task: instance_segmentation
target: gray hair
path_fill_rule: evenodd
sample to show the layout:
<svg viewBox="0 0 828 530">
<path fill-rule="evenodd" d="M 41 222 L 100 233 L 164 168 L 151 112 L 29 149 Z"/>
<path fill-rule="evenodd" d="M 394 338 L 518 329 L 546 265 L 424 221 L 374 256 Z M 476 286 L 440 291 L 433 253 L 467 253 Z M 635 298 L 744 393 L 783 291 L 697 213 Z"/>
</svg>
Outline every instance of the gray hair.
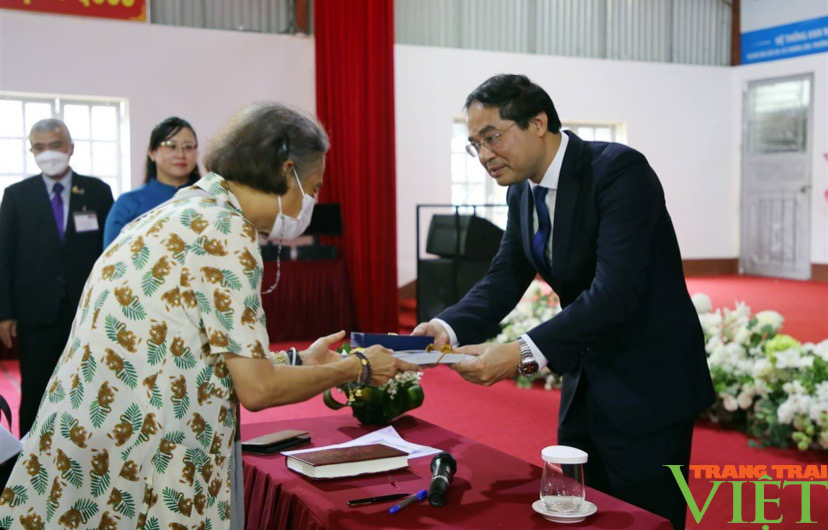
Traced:
<svg viewBox="0 0 828 530">
<path fill-rule="evenodd" d="M 288 159 L 292 161 L 300 178 L 307 178 L 314 165 L 320 162 L 330 146 L 328 135 L 314 117 L 298 109 L 279 103 L 262 102 L 252 104 L 239 113 L 211 143 L 204 159 L 204 163 L 207 169 L 220 175 L 227 180 L 234 181 L 264 192 L 282 195 L 288 191 L 287 176 L 280 170 Z"/>
<path fill-rule="evenodd" d="M 72 140 L 71 135 L 67 126 L 62 120 L 55 118 L 41 119 L 33 125 L 29 135 L 36 132 L 41 133 L 51 132 L 56 129 L 60 129 L 65 132 L 65 133 L 70 143 Z"/>
</svg>

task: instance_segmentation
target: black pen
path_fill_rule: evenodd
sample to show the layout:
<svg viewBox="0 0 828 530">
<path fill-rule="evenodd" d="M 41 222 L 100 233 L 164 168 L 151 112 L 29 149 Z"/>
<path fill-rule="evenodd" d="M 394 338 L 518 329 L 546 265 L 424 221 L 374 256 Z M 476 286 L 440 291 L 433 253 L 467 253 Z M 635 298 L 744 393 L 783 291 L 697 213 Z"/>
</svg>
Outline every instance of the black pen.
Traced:
<svg viewBox="0 0 828 530">
<path fill-rule="evenodd" d="M 406 493 L 399 493 L 395 494 L 391 494 L 382 496 L 371 497 L 359 499 L 351 500 L 347 501 L 347 503 L 350 507 L 386 502 L 401 499 L 406 497 L 410 494 Z"/>
</svg>

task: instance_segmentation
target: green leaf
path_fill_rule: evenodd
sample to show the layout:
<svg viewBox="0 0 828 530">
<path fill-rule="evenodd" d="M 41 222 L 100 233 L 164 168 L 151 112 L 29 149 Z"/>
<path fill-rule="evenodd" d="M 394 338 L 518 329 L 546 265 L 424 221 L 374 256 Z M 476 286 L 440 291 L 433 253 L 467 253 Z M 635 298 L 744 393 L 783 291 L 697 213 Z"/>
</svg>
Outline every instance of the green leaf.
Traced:
<svg viewBox="0 0 828 530">
<path fill-rule="evenodd" d="M 10 488 L 14 493 L 14 498 L 9 505 L 12 507 L 16 507 L 20 505 L 28 502 L 28 493 L 25 487 L 20 485 L 17 485 Z"/>
<path fill-rule="evenodd" d="M 84 394 L 84 387 L 82 382 L 78 380 L 78 386 L 70 390 L 70 398 L 73 409 L 77 409 L 81 404 L 83 400 Z"/>
<path fill-rule="evenodd" d="M 163 498 L 165 505 L 169 511 L 176 514 L 181 513 L 179 509 L 178 502 L 185 496 L 180 492 L 176 491 L 169 487 L 165 487 L 162 493 Z"/>
<path fill-rule="evenodd" d="M 132 363 L 128 361 L 124 360 L 123 362 L 124 364 L 123 369 L 117 373 L 117 377 L 130 387 L 131 389 L 135 389 L 137 385 L 137 372 Z"/>
<path fill-rule="evenodd" d="M 135 515 L 135 502 L 132 496 L 129 492 L 118 490 L 122 497 L 120 502 L 116 505 L 114 507 L 115 510 L 123 515 L 127 516 L 129 518 L 133 518 Z"/>
<path fill-rule="evenodd" d="M 127 270 L 127 265 L 123 262 L 119 262 L 114 265 L 115 271 L 112 277 L 113 280 L 117 280 L 123 277 Z"/>
<path fill-rule="evenodd" d="M 213 436 L 213 430 L 211 425 L 207 424 L 203 432 L 197 436 L 199 442 L 206 450 L 210 447 Z"/>
<path fill-rule="evenodd" d="M 152 342 L 148 342 L 148 361 L 151 366 L 161 363 L 166 355 L 167 351 L 166 347 L 166 343 L 159 345 Z"/>
<path fill-rule="evenodd" d="M 157 452 L 152 458 L 152 462 L 157 472 L 162 474 L 166 472 L 168 466 L 172 456 L 161 452 Z"/>
<path fill-rule="evenodd" d="M 184 442 L 185 437 L 185 433 L 180 430 L 172 431 L 166 434 L 163 438 L 167 440 L 176 444 L 180 444 Z"/>
<path fill-rule="evenodd" d="M 52 403 L 58 403 L 66 398 L 66 393 L 64 388 L 62 382 L 58 381 L 54 391 L 49 392 L 49 401 Z"/>
<path fill-rule="evenodd" d="M 150 405 L 160 409 L 163 408 L 163 397 L 157 384 L 153 388 L 151 392 Z"/>
<path fill-rule="evenodd" d="M 118 343 L 118 333 L 126 326 L 117 319 L 111 315 L 107 315 L 105 318 L 105 330 L 106 334 L 110 341 Z"/>
<path fill-rule="evenodd" d="M 164 279 L 159 279 L 153 276 L 151 270 L 144 274 L 142 281 L 142 290 L 145 296 L 152 296 L 164 282 Z"/>
<path fill-rule="evenodd" d="M 73 459 L 69 458 L 70 463 L 70 467 L 62 473 L 62 477 L 68 481 L 72 485 L 79 489 L 82 487 L 83 479 L 83 474 L 82 469 L 79 463 Z"/>
<path fill-rule="evenodd" d="M 227 514 L 229 511 L 229 503 L 226 501 L 222 501 L 218 503 L 218 510 L 219 518 L 223 521 L 227 521 Z"/>
<path fill-rule="evenodd" d="M 90 405 L 90 418 L 94 427 L 99 429 L 105 420 L 107 415 L 112 409 L 108 407 L 105 409 L 99 405 L 98 399 L 94 399 Z"/>
<path fill-rule="evenodd" d="M 191 225 L 192 221 L 202 216 L 198 211 L 192 208 L 186 208 L 182 213 L 180 219 L 181 224 L 188 227 Z"/>
<path fill-rule="evenodd" d="M 229 213 L 224 212 L 219 215 L 214 223 L 214 227 L 220 232 L 226 235 L 230 234 L 231 228 L 231 222 Z"/>
<path fill-rule="evenodd" d="M 38 472 L 35 476 L 31 477 L 31 481 L 32 485 L 36 492 L 40 495 L 44 495 L 48 486 L 48 474 L 45 468 L 41 466 Z"/>
<path fill-rule="evenodd" d="M 146 521 L 144 526 L 142 530 L 160 530 L 160 524 L 157 518 L 155 517 L 151 517 Z"/>
<path fill-rule="evenodd" d="M 91 354 L 86 360 L 82 362 L 82 371 L 85 383 L 89 383 L 93 380 L 96 369 L 97 364 L 93 356 Z"/>
<path fill-rule="evenodd" d="M 213 372 L 213 368 L 209 366 L 205 366 L 197 375 L 196 383 L 197 387 L 199 387 L 210 380 L 210 377 Z"/>
<path fill-rule="evenodd" d="M 229 311 L 223 313 L 216 310 L 216 315 L 219 321 L 226 330 L 231 331 L 233 330 L 233 323 L 232 319 L 233 313 L 232 307 Z"/>
<path fill-rule="evenodd" d="M 207 314 L 211 311 L 210 306 L 209 300 L 203 293 L 199 292 L 195 292 L 195 296 L 199 307 L 199 311 L 203 314 Z"/>
<path fill-rule="evenodd" d="M 98 512 L 98 505 L 93 501 L 89 499 L 78 499 L 74 504 L 72 508 L 78 510 L 81 514 L 82 521 L 85 525 L 85 523 Z"/>
<path fill-rule="evenodd" d="M 222 285 L 224 287 L 229 287 L 231 290 L 238 291 L 242 289 L 242 284 L 237 275 L 233 271 L 226 269 L 220 269 L 223 276 Z"/>
<path fill-rule="evenodd" d="M 121 306 L 122 310 L 126 317 L 132 320 L 141 320 L 145 319 L 147 315 L 145 310 L 140 302 L 139 302 L 137 297 L 134 297 L 132 303 L 128 306 Z"/>
<path fill-rule="evenodd" d="M 190 403 L 189 396 L 185 394 L 181 399 L 173 398 L 172 401 L 174 405 L 174 414 L 176 419 L 182 419 L 186 414 L 188 410 Z"/>
<path fill-rule="evenodd" d="M 250 295 L 245 298 L 244 302 L 244 306 L 246 309 L 250 309 L 255 312 L 259 311 L 260 305 L 260 297 L 257 295 Z"/>
<path fill-rule="evenodd" d="M 71 428 L 75 427 L 78 423 L 78 420 L 74 418 L 67 413 L 64 412 L 61 416 L 60 426 L 61 428 L 61 434 L 65 439 L 69 440 Z"/>
<path fill-rule="evenodd" d="M 54 515 L 58 507 L 58 499 L 54 499 L 50 496 L 47 502 L 47 522 L 50 522 Z"/>
<path fill-rule="evenodd" d="M 245 270 L 244 272 L 248 279 L 250 287 L 255 289 L 260 283 L 262 279 L 263 275 L 263 269 L 258 266 L 252 270 Z"/>
<path fill-rule="evenodd" d="M 179 356 L 173 356 L 174 364 L 180 369 L 190 369 L 194 367 L 196 363 L 196 361 L 188 346 L 183 355 Z"/>
<path fill-rule="evenodd" d="M 110 472 L 108 471 L 102 476 L 92 475 L 90 483 L 93 497 L 98 497 L 104 493 L 109 487 L 110 483 Z"/>
<path fill-rule="evenodd" d="M 1 519 L 0 520 L 0 527 L 5 528 L 10 528 L 13 521 L 12 517 L 10 516 L 6 516 L 5 518 Z"/>
<path fill-rule="evenodd" d="M 134 267 L 139 270 L 145 266 L 149 260 L 150 256 L 150 252 L 148 246 L 144 245 L 139 252 L 132 254 L 132 259 Z"/>
<path fill-rule="evenodd" d="M 41 437 L 48 433 L 50 435 L 54 433 L 55 424 L 57 413 L 53 413 L 49 416 L 48 416 L 41 429 L 40 433 Z"/>
<path fill-rule="evenodd" d="M 123 414 L 122 418 L 131 424 L 134 432 L 138 432 L 141 426 L 144 419 L 142 415 L 139 407 L 136 403 L 132 403 Z"/>
</svg>

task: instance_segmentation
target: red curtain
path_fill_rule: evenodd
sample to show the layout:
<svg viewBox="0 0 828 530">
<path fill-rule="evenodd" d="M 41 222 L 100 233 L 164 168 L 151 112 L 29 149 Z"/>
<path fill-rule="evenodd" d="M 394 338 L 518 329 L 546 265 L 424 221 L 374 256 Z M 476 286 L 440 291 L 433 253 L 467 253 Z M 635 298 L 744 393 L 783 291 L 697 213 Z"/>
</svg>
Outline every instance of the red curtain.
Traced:
<svg viewBox="0 0 828 530">
<path fill-rule="evenodd" d="M 393 2 L 389 0 L 315 0 L 314 5 L 317 114 L 329 133 L 331 144 L 322 196 L 323 202 L 339 202 L 342 206 L 344 235 L 337 244 L 347 263 L 351 295 L 354 300 L 357 330 L 368 332 L 396 332 L 398 328 L 398 305 L 396 249 L 396 210 L 394 112 L 393 27 Z"/>
</svg>

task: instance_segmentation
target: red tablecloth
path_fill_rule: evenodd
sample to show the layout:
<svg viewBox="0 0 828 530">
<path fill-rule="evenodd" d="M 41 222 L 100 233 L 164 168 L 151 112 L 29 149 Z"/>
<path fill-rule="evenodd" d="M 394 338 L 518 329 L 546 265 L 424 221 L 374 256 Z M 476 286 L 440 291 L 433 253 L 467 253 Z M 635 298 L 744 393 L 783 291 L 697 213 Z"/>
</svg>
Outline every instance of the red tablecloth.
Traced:
<svg viewBox="0 0 828 530">
<path fill-rule="evenodd" d="M 342 259 L 312 261 L 282 261 L 280 282 L 275 292 L 262 296 L 263 306 L 267 320 L 267 329 L 271 343 L 291 340 L 312 340 L 333 333 L 342 329 L 350 330 L 352 325 L 352 311 L 345 264 Z M 265 290 L 276 280 L 276 261 L 266 261 L 262 285 Z"/>
<path fill-rule="evenodd" d="M 508 530 L 560 527 L 534 512 L 531 505 L 538 498 L 541 468 L 422 420 L 406 416 L 394 422 L 394 427 L 405 440 L 449 451 L 457 459 L 457 471 L 449 487 L 446 504 L 439 508 L 431 507 L 427 501 L 407 507 L 394 515 L 387 513 L 393 502 L 350 508 L 346 500 L 400 492 L 414 493 L 429 486 L 432 474 L 429 468 L 431 456 L 411 460 L 408 469 L 372 475 L 323 481 L 312 481 L 287 469 L 282 456 L 244 456 L 246 528 L 250 530 L 292 529 L 311 530 L 428 528 L 433 529 L 479 529 L 498 528 Z M 302 429 L 311 431 L 313 446 L 341 443 L 365 434 L 373 429 L 360 426 L 353 417 L 344 414 L 340 416 L 291 420 L 242 425 L 242 440 L 284 429 Z M 672 528 L 667 520 L 589 488 L 586 498 L 597 505 L 599 512 L 581 523 L 564 525 L 573 528 L 667 530 Z"/>
</svg>

